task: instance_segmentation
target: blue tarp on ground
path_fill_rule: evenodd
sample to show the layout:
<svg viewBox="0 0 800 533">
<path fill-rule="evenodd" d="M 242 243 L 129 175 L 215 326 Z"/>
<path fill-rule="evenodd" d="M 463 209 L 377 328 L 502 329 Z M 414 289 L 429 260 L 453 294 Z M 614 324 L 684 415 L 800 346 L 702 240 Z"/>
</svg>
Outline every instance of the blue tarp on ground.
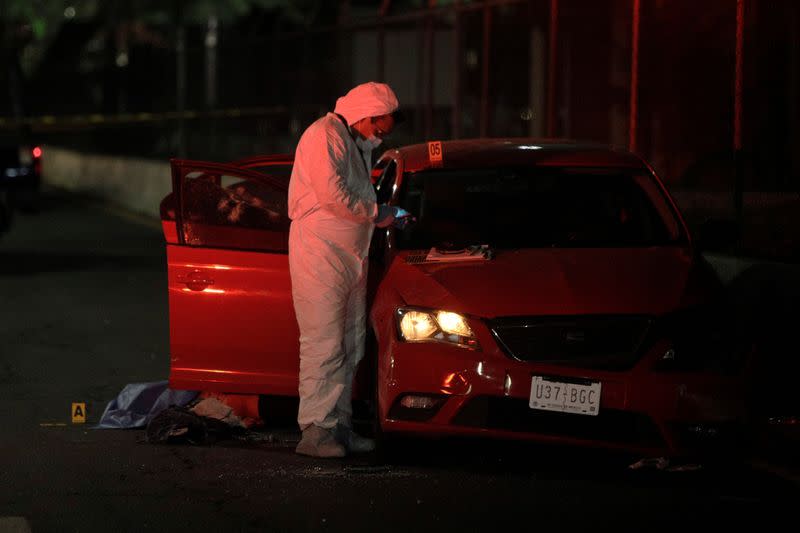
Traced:
<svg viewBox="0 0 800 533">
<path fill-rule="evenodd" d="M 109 402 L 95 429 L 121 429 L 145 427 L 152 418 L 161 411 L 171 406 L 184 406 L 191 402 L 199 395 L 199 391 L 174 390 L 168 388 L 168 381 L 145 383 L 135 383 L 126 385 L 116 398 Z"/>
</svg>

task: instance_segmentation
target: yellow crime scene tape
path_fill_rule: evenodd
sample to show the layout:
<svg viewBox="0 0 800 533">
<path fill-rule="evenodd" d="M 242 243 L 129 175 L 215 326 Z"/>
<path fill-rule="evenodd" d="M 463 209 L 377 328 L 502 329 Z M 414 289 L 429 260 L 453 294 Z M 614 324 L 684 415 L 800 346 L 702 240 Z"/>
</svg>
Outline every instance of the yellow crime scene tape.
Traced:
<svg viewBox="0 0 800 533">
<path fill-rule="evenodd" d="M 286 107 L 277 106 L 273 107 L 234 108 L 211 110 L 197 110 L 175 111 L 155 113 L 151 112 L 123 113 L 110 115 L 98 114 L 72 115 L 47 115 L 19 118 L 0 117 L 0 129 L 14 129 L 25 126 L 34 129 L 67 129 L 93 127 L 107 125 L 141 124 L 145 123 L 169 121 L 183 119 L 190 120 L 216 118 L 240 118 L 262 116 L 279 115 L 288 112 Z"/>
</svg>

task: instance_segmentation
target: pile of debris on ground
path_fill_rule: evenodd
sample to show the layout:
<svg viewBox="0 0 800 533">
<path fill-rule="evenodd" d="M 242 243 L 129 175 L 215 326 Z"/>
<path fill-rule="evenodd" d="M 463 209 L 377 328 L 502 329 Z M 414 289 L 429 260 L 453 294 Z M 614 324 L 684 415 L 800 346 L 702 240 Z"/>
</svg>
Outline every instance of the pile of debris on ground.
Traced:
<svg viewBox="0 0 800 533">
<path fill-rule="evenodd" d="M 146 428 L 146 442 L 158 444 L 167 443 L 211 444 L 223 439 L 234 438 L 252 441 L 274 442 L 294 439 L 285 435 L 278 439 L 275 434 L 256 431 L 265 428 L 263 413 L 270 399 L 258 395 L 174 390 L 169 388 L 166 381 L 128 384 L 107 406 L 97 425 L 96 429 L 117 429 Z M 283 413 L 281 423 L 273 426 L 285 431 L 293 425 L 291 419 L 285 414 L 296 413 L 296 409 L 273 399 L 269 409 L 277 413 Z M 298 430 L 295 426 L 288 432 L 293 434 Z"/>
<path fill-rule="evenodd" d="M 198 395 L 197 399 L 185 406 L 171 406 L 161 411 L 152 418 L 147 425 L 146 434 L 147 441 L 151 443 L 178 443 L 207 444 L 235 436 L 242 436 L 251 428 L 264 426 L 258 415 L 258 396 L 250 395 L 231 395 L 203 392 Z"/>
</svg>

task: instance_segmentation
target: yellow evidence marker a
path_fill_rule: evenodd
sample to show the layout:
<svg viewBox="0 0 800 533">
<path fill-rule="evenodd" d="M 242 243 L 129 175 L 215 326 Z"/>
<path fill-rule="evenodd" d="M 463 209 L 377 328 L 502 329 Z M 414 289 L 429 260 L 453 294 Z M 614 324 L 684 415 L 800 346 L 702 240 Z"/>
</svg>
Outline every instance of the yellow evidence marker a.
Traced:
<svg viewBox="0 0 800 533">
<path fill-rule="evenodd" d="M 72 416 L 72 424 L 81 424 L 86 422 L 86 408 L 85 403 L 72 403 L 72 408 L 71 412 Z"/>
</svg>

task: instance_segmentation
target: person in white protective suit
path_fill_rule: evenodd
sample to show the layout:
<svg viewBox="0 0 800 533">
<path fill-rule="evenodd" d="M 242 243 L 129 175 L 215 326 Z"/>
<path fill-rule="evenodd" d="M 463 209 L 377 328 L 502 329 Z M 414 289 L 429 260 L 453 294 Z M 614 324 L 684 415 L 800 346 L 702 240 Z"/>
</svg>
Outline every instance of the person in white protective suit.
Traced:
<svg viewBox="0 0 800 533">
<path fill-rule="evenodd" d="M 366 290 L 368 251 L 374 227 L 401 226 L 408 213 L 397 207 L 378 205 L 369 172 L 372 151 L 393 128 L 399 103 L 392 89 L 386 84 L 371 82 L 356 86 L 337 101 L 335 110 L 312 123 L 302 135 L 296 149 L 294 165 L 289 185 L 288 214 L 292 220 L 289 239 L 289 260 L 293 301 L 300 333 L 300 354 L 298 423 L 303 436 L 296 449 L 299 454 L 320 457 L 341 457 L 350 452 L 365 452 L 374 449 L 374 441 L 357 435 L 352 428 L 352 384 L 357 365 L 364 355 L 366 327 Z"/>
</svg>

